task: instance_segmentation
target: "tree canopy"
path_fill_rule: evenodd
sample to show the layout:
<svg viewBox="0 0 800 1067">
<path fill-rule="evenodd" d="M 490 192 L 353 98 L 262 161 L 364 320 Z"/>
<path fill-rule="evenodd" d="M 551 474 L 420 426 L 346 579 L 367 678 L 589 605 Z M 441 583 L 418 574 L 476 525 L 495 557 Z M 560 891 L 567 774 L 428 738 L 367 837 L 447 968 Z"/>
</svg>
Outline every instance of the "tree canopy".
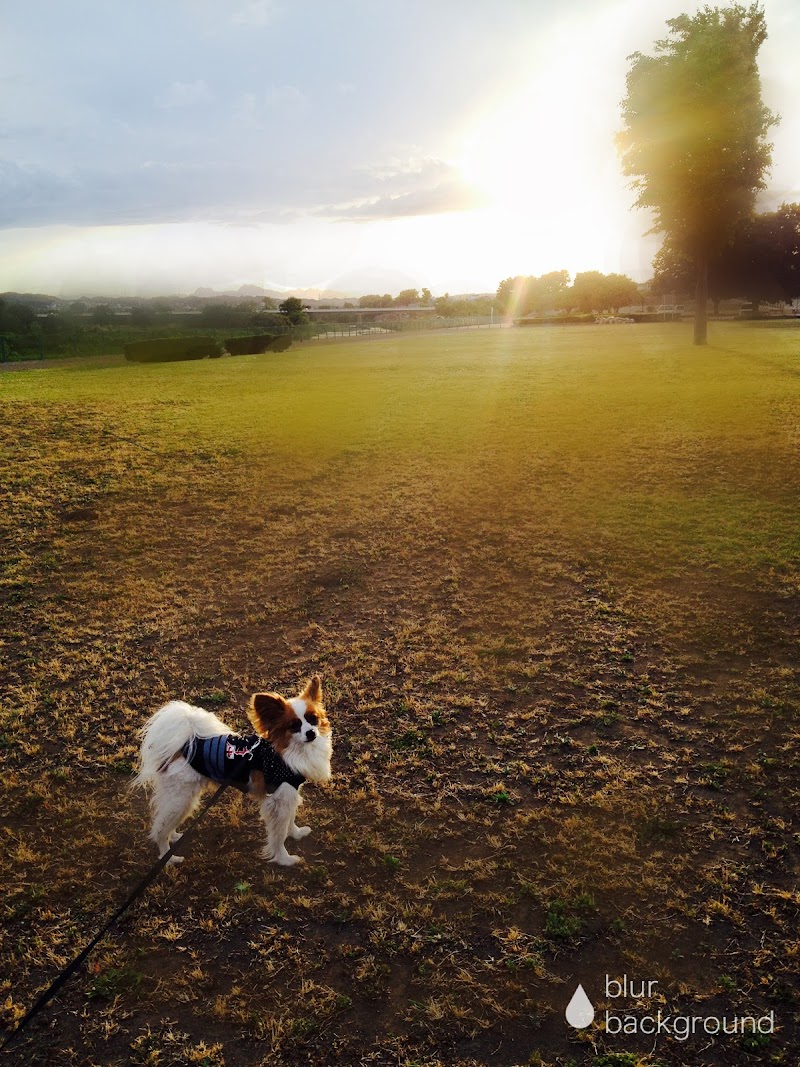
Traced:
<svg viewBox="0 0 800 1067">
<path fill-rule="evenodd" d="M 783 204 L 777 211 L 759 214 L 740 221 L 729 244 L 709 261 L 709 295 L 716 304 L 723 299 L 736 297 L 745 298 L 757 305 L 761 301 L 780 300 L 788 302 L 800 296 L 800 204 Z M 666 240 L 654 262 L 654 284 L 661 289 L 669 288 L 688 293 L 692 283 L 693 265 L 689 256 Z"/>
<path fill-rule="evenodd" d="M 736 224 L 752 212 L 757 191 L 765 186 L 764 176 L 772 160 L 767 134 L 778 118 L 763 104 L 756 56 L 767 35 L 764 12 L 758 3 L 746 7 L 737 3 L 725 8 L 704 7 L 694 16 L 683 15 L 668 21 L 671 37 L 655 42 L 655 56 L 633 53 L 627 77 L 627 93 L 622 106 L 624 128 L 617 137 L 624 171 L 637 193 L 636 205 L 653 212 L 653 232 L 663 232 L 673 247 L 695 261 L 697 282 L 695 343 L 706 343 L 707 262 L 729 242 Z"/>
<path fill-rule="evenodd" d="M 279 304 L 279 312 L 286 317 L 291 325 L 300 325 L 308 321 L 308 316 L 305 308 L 301 300 L 296 297 L 288 297 Z"/>
<path fill-rule="evenodd" d="M 0 334 L 22 332 L 30 329 L 36 319 L 36 315 L 32 308 L 18 302 L 10 302 L 0 297 Z"/>
<path fill-rule="evenodd" d="M 639 288 L 628 276 L 613 273 L 608 275 L 595 271 L 577 273 L 570 293 L 571 305 L 584 312 L 611 310 L 617 311 L 622 307 L 640 302 Z"/>
<path fill-rule="evenodd" d="M 505 279 L 499 284 L 496 297 L 498 305 L 503 311 L 516 316 L 523 316 L 535 311 L 538 314 L 567 307 L 566 296 L 569 290 L 570 280 L 569 272 L 564 270 L 550 272 L 541 276 L 516 276 Z"/>
</svg>

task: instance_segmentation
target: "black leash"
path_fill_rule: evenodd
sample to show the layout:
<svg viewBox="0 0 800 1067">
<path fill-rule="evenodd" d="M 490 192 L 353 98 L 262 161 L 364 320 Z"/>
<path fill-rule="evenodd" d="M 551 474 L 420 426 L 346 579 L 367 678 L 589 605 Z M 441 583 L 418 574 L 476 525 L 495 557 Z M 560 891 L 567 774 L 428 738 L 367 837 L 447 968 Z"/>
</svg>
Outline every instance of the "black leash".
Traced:
<svg viewBox="0 0 800 1067">
<path fill-rule="evenodd" d="M 88 957 L 91 952 L 134 902 L 155 879 L 173 856 L 173 846 L 153 866 L 150 870 L 140 881 L 122 904 L 115 911 L 89 943 L 85 947 L 59 975 L 22 1018 L 0 1047 L 0 1053 L 5 1052 L 28 1024 L 44 1007 Z M 223 783 L 201 811 L 190 827 L 182 834 L 181 846 L 194 834 L 200 821 L 217 802 L 230 783 Z"/>
</svg>

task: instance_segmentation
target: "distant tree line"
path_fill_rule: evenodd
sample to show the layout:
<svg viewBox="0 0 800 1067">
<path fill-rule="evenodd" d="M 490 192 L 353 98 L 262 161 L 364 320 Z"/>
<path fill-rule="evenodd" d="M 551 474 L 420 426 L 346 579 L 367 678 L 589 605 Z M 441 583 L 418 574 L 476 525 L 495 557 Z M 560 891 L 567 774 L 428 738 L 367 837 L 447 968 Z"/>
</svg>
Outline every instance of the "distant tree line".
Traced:
<svg viewBox="0 0 800 1067">
<path fill-rule="evenodd" d="M 45 355 L 114 350 L 117 344 L 143 337 L 175 336 L 198 331 L 264 331 L 279 333 L 308 324 L 308 312 L 301 299 L 289 297 L 280 303 L 270 298 L 232 303 L 207 301 L 197 310 L 197 301 L 179 297 L 129 300 L 125 314 L 109 302 L 92 304 L 79 300 L 53 308 L 51 298 L 10 293 L 0 297 L 0 337 L 4 338 L 3 351 L 13 358 L 35 358 Z M 501 281 L 494 295 L 434 298 L 428 288 L 403 290 L 397 296 L 369 294 L 346 306 L 356 319 L 360 309 L 423 307 L 444 318 L 488 317 L 491 313 L 516 318 L 553 312 L 617 312 L 621 307 L 661 303 L 660 293 L 671 292 L 686 301 L 696 282 L 696 258 L 668 235 L 655 259 L 653 280 L 639 286 L 628 276 L 590 271 L 576 274 L 573 282 L 565 269 L 536 276 L 514 276 Z M 729 240 L 708 259 L 708 293 L 717 314 L 721 300 L 737 298 L 751 302 L 757 311 L 759 303 L 800 299 L 800 204 L 784 204 L 776 211 L 746 216 L 738 221 Z"/>
<path fill-rule="evenodd" d="M 451 297 L 449 293 L 435 299 L 428 288 L 402 290 L 395 298 L 389 294 L 370 294 L 360 297 L 357 304 L 358 310 L 399 309 L 413 307 L 429 308 L 441 317 L 452 318 L 460 318 L 480 316 L 489 316 L 494 304 L 493 298 L 487 295 Z"/>
<path fill-rule="evenodd" d="M 490 296 L 464 297 L 451 297 L 448 293 L 436 299 L 432 302 L 437 314 L 445 318 L 453 318 L 484 317 L 489 316 L 494 307 L 494 299 Z"/>
<path fill-rule="evenodd" d="M 306 317 L 301 302 L 299 316 L 292 304 L 288 310 L 295 311 L 295 317 L 279 310 L 275 302 L 206 303 L 197 311 L 193 308 L 187 311 L 179 298 L 177 309 L 163 298 L 131 301 L 125 313 L 109 303 L 90 304 L 80 300 L 53 308 L 45 299 L 21 294 L 8 294 L 0 298 L 0 358 L 25 359 L 119 351 L 124 343 L 145 338 L 182 336 L 197 333 L 266 331 L 275 334 L 282 333 Z"/>
<path fill-rule="evenodd" d="M 424 288 L 420 291 L 416 289 L 408 289 L 401 291 L 395 298 L 388 294 L 368 294 L 359 298 L 358 307 L 362 309 L 368 309 L 415 306 L 430 307 L 434 302 L 430 289 Z"/>
<path fill-rule="evenodd" d="M 643 303 L 639 286 L 630 278 L 620 274 L 603 274 L 597 271 L 578 273 L 571 285 L 569 273 L 564 269 L 539 276 L 517 276 L 504 279 L 498 287 L 496 301 L 498 309 L 504 314 L 517 318 L 557 311 L 589 313 L 607 311 L 617 312 L 621 307 Z"/>
<path fill-rule="evenodd" d="M 29 331 L 36 321 L 36 312 L 30 307 L 19 302 L 10 301 L 4 298 L 0 298 L 0 335 L 23 333 Z"/>
</svg>

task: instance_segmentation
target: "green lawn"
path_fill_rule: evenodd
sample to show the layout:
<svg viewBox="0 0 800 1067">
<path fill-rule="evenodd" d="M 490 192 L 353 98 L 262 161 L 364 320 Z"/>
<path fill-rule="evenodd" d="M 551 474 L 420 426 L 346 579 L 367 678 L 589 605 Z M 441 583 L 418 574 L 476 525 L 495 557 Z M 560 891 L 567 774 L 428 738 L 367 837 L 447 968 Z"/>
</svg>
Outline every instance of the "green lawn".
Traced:
<svg viewBox="0 0 800 1067">
<path fill-rule="evenodd" d="M 288 873 L 263 865 L 256 810 L 227 797 L 181 870 L 167 874 L 44 1015 L 60 1019 L 60 1038 L 37 1021 L 23 1042 L 46 1063 L 274 1063 L 513 1064 L 592 1064 L 601 1054 L 630 1052 L 629 1064 L 787 1064 L 800 1036 L 796 951 L 798 589 L 800 454 L 800 329 L 712 323 L 711 345 L 698 350 L 680 324 L 483 330 L 299 346 L 281 354 L 143 366 L 112 361 L 0 374 L 3 567 L 1 737 L 6 766 L 0 791 L 4 828 L 3 1016 L 9 1026 L 151 862 L 144 800 L 125 791 L 143 719 L 171 696 L 203 703 L 241 729 L 248 693 L 264 687 L 289 691 L 319 669 L 336 735 L 334 784 L 306 794 L 313 835 L 299 847 L 309 863 Z M 747 1015 L 774 1010 L 781 1029 L 758 1044 L 740 1036 L 673 1043 L 607 1034 L 567 1029 L 562 1013 L 579 980 L 599 1007 L 605 974 L 659 980 L 664 1011 Z"/>
</svg>

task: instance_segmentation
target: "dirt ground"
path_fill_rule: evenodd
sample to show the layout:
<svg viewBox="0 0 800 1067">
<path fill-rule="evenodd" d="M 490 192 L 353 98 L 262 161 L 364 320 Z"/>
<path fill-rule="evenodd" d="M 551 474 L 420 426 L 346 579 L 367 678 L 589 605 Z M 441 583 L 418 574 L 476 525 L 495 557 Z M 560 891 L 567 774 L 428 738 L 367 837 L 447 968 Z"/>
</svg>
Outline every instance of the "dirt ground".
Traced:
<svg viewBox="0 0 800 1067">
<path fill-rule="evenodd" d="M 623 347 L 590 374 L 565 351 L 556 367 L 487 338 L 454 342 L 398 340 L 196 368 L 77 367 L 12 390 L 3 406 L 2 745 L 2 1019 L 9 1029 L 153 862 L 145 797 L 128 791 L 141 724 L 167 698 L 187 698 L 243 730 L 249 693 L 266 688 L 292 695 L 318 670 L 334 730 L 334 781 L 305 791 L 303 866 L 279 870 L 259 858 L 263 832 L 254 805 L 230 792 L 207 817 L 181 868 L 167 870 L 16 1043 L 19 1062 L 43 1064 L 195 1064 L 600 1065 L 797 1065 L 800 1044 L 798 966 L 798 643 L 796 391 L 789 350 L 770 356 L 732 343 L 725 360 L 750 368 L 721 416 L 696 383 L 672 409 L 662 403 L 676 366 L 667 363 L 633 404 L 610 389 L 575 407 L 585 372 L 595 384 L 649 356 Z M 774 1033 L 611 1034 L 605 1014 L 774 1018 Z M 593 1027 L 570 1029 L 563 1013 L 579 982 L 598 1011 Z M 649 980 L 649 997 L 611 998 L 606 981 Z M 765 359 L 774 359 L 775 391 L 763 385 Z"/>
</svg>

